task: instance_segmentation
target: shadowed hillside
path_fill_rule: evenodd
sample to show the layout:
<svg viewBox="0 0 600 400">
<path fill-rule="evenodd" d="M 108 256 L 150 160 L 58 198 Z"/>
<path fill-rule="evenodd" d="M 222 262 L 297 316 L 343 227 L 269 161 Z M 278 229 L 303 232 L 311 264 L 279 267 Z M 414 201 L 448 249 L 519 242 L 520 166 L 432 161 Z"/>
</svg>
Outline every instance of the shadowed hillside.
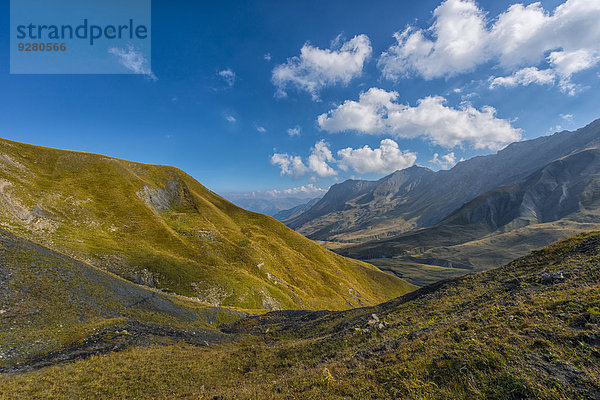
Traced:
<svg viewBox="0 0 600 400">
<path fill-rule="evenodd" d="M 218 342 L 228 339 L 215 328 L 217 324 L 243 317 L 248 314 L 224 308 L 212 307 L 181 297 L 167 294 L 136 284 L 13 235 L 0 228 L 0 372 L 5 366 L 8 370 L 22 363 L 37 367 L 70 360 L 88 355 L 108 352 L 129 347 L 133 344 L 165 343 L 170 340 L 186 338 L 193 343 Z M 55 355 L 56 351 L 62 351 L 61 356 Z M 126 332 L 136 332 L 135 336 Z"/>
</svg>

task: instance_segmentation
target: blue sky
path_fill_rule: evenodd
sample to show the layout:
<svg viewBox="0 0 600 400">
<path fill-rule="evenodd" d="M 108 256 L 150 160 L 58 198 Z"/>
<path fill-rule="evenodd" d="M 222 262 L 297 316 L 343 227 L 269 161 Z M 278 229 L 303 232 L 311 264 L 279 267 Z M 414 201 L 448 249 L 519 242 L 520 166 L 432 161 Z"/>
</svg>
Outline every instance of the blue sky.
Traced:
<svg viewBox="0 0 600 400">
<path fill-rule="evenodd" d="M 562 129 L 576 129 L 599 117 L 600 5 L 598 0 L 524 2 L 451 0 L 447 1 L 265 1 L 174 2 L 152 1 L 152 72 L 138 75 L 9 75 L 9 4 L 3 1 L 0 51 L 5 55 L 0 64 L 0 137 L 45 146 L 100 153 L 141 162 L 172 165 L 181 168 L 217 193 L 283 190 L 300 187 L 323 188 L 352 177 L 374 179 L 411 164 L 447 169 L 460 159 L 494 152 L 511 141 L 534 138 Z"/>
</svg>

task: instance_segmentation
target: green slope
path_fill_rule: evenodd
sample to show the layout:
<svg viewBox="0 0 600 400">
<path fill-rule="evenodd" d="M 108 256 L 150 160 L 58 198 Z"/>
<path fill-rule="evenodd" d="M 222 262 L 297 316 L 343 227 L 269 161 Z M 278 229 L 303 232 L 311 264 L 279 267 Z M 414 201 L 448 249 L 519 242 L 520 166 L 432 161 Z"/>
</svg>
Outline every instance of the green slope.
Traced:
<svg viewBox="0 0 600 400">
<path fill-rule="evenodd" d="M 51 149 L 0 140 L 0 226 L 10 232 L 135 282 L 195 298 L 212 305 L 235 306 L 247 309 L 341 309 L 380 302 L 412 290 L 412 286 L 367 264 L 338 256 L 320 247 L 271 218 L 242 210 L 211 192 L 185 173 L 173 167 L 140 164 L 99 155 Z"/>
<path fill-rule="evenodd" d="M 573 237 L 493 270 L 439 283 L 375 307 L 355 309 L 341 312 L 280 311 L 240 320 L 227 327 L 226 332 L 248 336 L 238 342 L 206 348 L 183 345 L 135 348 L 105 357 L 97 357 L 60 367 L 53 367 L 18 375 L 0 376 L 0 398 L 156 398 L 207 399 L 349 399 L 595 399 L 600 395 L 600 232 Z"/>
<path fill-rule="evenodd" d="M 126 329 L 147 333 L 143 340 L 151 341 L 155 338 L 172 336 L 177 333 L 183 334 L 189 330 L 196 332 L 198 340 L 223 341 L 225 336 L 216 330 L 217 324 L 236 319 L 248 314 L 223 308 L 209 307 L 182 297 L 167 294 L 133 283 L 20 238 L 0 229 L 0 368 L 46 357 L 52 360 L 51 353 L 63 349 L 78 348 L 80 354 L 103 352 L 140 342 L 126 339 L 119 333 Z"/>
</svg>

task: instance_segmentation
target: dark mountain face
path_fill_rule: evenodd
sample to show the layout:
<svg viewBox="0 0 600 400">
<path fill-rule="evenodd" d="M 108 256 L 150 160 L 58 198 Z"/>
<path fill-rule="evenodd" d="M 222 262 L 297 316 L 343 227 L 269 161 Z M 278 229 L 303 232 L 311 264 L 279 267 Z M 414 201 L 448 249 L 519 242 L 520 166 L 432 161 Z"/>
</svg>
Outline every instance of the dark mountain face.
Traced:
<svg viewBox="0 0 600 400">
<path fill-rule="evenodd" d="M 362 241 L 374 238 L 374 233 L 381 239 L 417 228 L 435 225 L 455 210 L 480 195 L 496 188 L 518 182 L 555 160 L 585 149 L 600 145 L 600 119 L 585 127 L 573 132 L 565 131 L 549 136 L 511 144 L 496 154 L 477 157 L 460 163 L 450 170 L 435 172 L 419 167 L 414 167 L 395 173 L 375 182 L 367 181 L 348 181 L 332 187 L 322 200 L 309 210 L 288 222 L 289 226 L 313 239 L 326 240 L 355 240 Z"/>
<path fill-rule="evenodd" d="M 596 149 L 589 149 L 550 163 L 519 183 L 499 188 L 478 197 L 462 207 L 443 221 L 444 224 L 462 225 L 484 223 L 489 226 L 490 231 L 496 230 L 517 218 L 527 218 L 539 223 L 556 221 L 580 210 L 580 207 L 590 207 L 600 199 L 598 188 L 600 181 L 600 151 Z"/>
<path fill-rule="evenodd" d="M 406 233 L 383 241 L 369 242 L 342 250 L 341 253 L 359 258 L 403 256 L 410 253 L 415 248 L 422 250 L 438 247 L 456 246 L 494 234 L 503 234 L 527 225 L 552 223 L 563 219 L 584 220 L 588 223 L 595 224 L 593 228 L 600 229 L 600 217 L 593 215 L 600 205 L 600 149 L 588 149 L 554 161 L 541 168 L 519 182 L 498 188 L 483 194 L 470 201 L 434 226 Z M 555 240 L 554 236 L 548 235 L 547 242 Z M 523 236 L 521 242 L 527 242 L 528 238 Z"/>
</svg>

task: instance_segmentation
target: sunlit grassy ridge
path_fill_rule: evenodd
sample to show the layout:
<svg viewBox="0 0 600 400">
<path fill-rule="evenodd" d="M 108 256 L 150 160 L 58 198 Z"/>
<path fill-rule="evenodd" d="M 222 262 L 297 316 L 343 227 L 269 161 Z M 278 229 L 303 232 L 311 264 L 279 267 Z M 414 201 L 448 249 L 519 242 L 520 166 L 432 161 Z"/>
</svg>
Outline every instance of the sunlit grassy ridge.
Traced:
<svg viewBox="0 0 600 400">
<path fill-rule="evenodd" d="M 271 218 L 240 209 L 207 189 L 185 173 L 173 167 L 140 164 L 98 155 L 51 149 L 0 140 L 0 224 L 8 231 L 114 273 L 129 280 L 198 299 L 208 304 L 239 307 L 258 310 L 299 308 L 316 309 L 339 309 L 377 303 L 413 290 L 412 286 L 365 263 L 340 257 L 320 247 Z"/>
<path fill-rule="evenodd" d="M 600 397 L 600 233 L 591 233 L 568 239 L 494 270 L 439 283 L 375 307 L 333 313 L 321 312 L 277 312 L 241 320 L 226 329 L 247 337 L 237 342 L 204 348 L 182 345 L 135 348 L 119 353 L 19 375 L 0 377 L 0 396 L 4 398 L 125 398 L 246 399 L 288 398 L 317 399 L 393 399 L 591 399 Z M 374 313 L 385 326 L 381 329 L 372 323 Z"/>
</svg>

